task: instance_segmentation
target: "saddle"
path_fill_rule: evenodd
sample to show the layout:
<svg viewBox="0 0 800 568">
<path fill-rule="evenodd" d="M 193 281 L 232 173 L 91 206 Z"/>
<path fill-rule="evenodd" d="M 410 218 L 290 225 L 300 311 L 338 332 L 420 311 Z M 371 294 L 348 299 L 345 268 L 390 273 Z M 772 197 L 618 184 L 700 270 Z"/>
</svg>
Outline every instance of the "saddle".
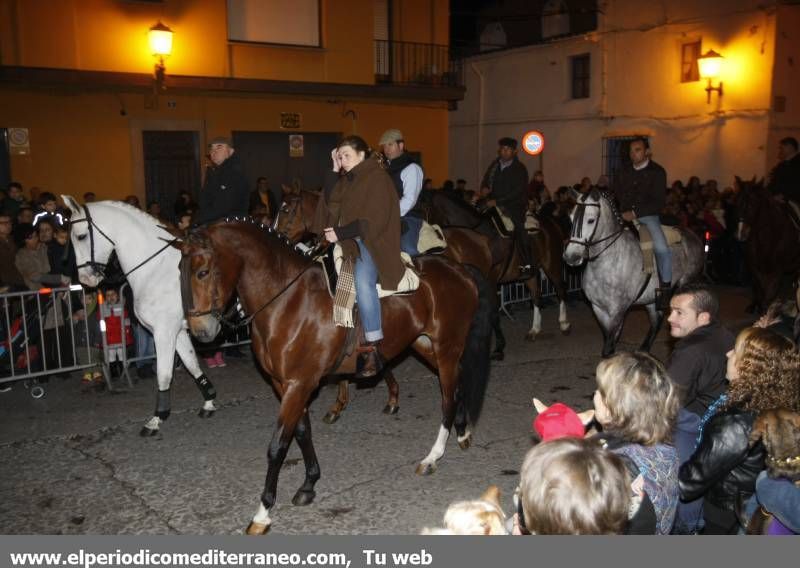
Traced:
<svg viewBox="0 0 800 568">
<path fill-rule="evenodd" d="M 639 234 L 639 244 L 642 252 L 643 260 L 643 272 L 647 273 L 656 274 L 655 254 L 653 248 L 653 243 L 651 234 L 645 225 L 639 223 L 635 223 L 637 229 Z M 667 243 L 670 248 L 681 243 L 683 238 L 682 234 L 677 228 L 661 224 Z"/>
<path fill-rule="evenodd" d="M 418 240 L 417 249 L 421 254 L 436 254 L 441 253 L 446 249 L 447 245 L 445 237 L 442 230 L 439 225 L 432 225 L 423 220 Z"/>
<path fill-rule="evenodd" d="M 502 238 L 510 238 L 513 234 L 514 228 L 514 224 L 512 220 L 500 210 L 500 208 L 495 206 L 486 210 L 486 212 L 493 224 L 498 234 Z"/>
</svg>

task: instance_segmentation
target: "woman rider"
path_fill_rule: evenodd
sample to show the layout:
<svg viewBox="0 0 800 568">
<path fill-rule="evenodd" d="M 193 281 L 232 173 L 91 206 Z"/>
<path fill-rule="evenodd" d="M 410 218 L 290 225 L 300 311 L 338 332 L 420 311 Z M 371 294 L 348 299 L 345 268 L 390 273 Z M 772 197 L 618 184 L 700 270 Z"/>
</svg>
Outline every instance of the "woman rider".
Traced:
<svg viewBox="0 0 800 568">
<path fill-rule="evenodd" d="M 340 243 L 345 259 L 355 259 L 355 280 L 356 298 L 364 329 L 367 350 L 361 356 L 357 376 L 366 377 L 376 375 L 382 367 L 378 346 L 383 337 L 381 318 L 381 308 L 376 287 L 377 282 L 385 289 L 396 289 L 405 271 L 400 258 L 400 220 L 399 205 L 393 182 L 362 138 L 352 135 L 344 138 L 332 152 L 332 170 L 326 180 L 323 196 L 319 201 L 312 226 L 313 232 L 323 235 L 328 243 Z"/>
</svg>

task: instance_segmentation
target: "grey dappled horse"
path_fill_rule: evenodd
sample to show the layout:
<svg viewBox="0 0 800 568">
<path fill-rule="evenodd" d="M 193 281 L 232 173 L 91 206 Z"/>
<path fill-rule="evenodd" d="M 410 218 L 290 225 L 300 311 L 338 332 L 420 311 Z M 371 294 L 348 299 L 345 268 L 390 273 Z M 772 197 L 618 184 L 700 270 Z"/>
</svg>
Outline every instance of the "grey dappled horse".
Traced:
<svg viewBox="0 0 800 568">
<path fill-rule="evenodd" d="M 579 197 L 572 213 L 572 232 L 562 257 L 569 266 L 578 266 L 586 262 L 582 283 L 584 294 L 591 304 L 604 336 L 602 355 L 606 357 L 613 353 L 621 333 L 626 312 L 633 305 L 646 305 L 651 326 L 641 348 L 650 351 L 663 319 L 655 307 L 655 290 L 658 286 L 658 275 L 643 272 L 643 257 L 635 231 L 624 223 L 612 197 L 602 191 L 594 190 Z M 679 229 L 683 237 L 681 243 L 671 247 L 673 258 L 673 285 L 681 285 L 697 278 L 702 272 L 704 257 L 702 245 L 698 237 L 689 231 Z"/>
</svg>

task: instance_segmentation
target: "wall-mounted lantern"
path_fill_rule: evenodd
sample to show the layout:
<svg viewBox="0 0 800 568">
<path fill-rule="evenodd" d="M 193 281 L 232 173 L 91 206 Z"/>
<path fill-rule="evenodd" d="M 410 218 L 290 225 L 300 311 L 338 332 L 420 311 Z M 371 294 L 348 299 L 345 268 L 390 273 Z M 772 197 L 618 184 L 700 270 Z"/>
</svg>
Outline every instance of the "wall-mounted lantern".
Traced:
<svg viewBox="0 0 800 568">
<path fill-rule="evenodd" d="M 158 22 L 149 29 L 148 36 L 151 52 L 157 59 L 154 68 L 154 77 L 157 89 L 165 89 L 164 82 L 166 68 L 164 61 L 171 53 L 172 49 L 173 35 L 173 31 L 159 20 Z"/>
<path fill-rule="evenodd" d="M 723 59 L 723 56 L 713 50 L 709 50 L 698 59 L 699 73 L 702 78 L 707 79 L 707 86 L 705 90 L 707 93 L 707 104 L 710 104 L 711 97 L 711 93 L 716 91 L 720 98 L 723 94 L 723 84 L 720 80 L 717 87 L 712 86 L 713 80 L 720 77 Z"/>
</svg>

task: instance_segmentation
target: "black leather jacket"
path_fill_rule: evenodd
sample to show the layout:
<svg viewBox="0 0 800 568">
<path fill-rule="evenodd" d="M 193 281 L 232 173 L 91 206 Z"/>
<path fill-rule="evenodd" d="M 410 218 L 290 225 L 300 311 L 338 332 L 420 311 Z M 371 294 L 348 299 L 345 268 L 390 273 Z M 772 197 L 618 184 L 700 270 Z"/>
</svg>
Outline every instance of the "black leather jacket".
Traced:
<svg viewBox="0 0 800 568">
<path fill-rule="evenodd" d="M 703 496 L 716 506 L 734 512 L 754 493 L 756 477 L 765 467 L 765 450 L 761 441 L 750 448 L 749 439 L 755 417 L 754 413 L 743 411 L 733 408 L 716 415 L 706 424 L 701 442 L 690 459 L 681 466 L 679 473 L 680 497 L 682 501 L 691 501 Z"/>
</svg>

